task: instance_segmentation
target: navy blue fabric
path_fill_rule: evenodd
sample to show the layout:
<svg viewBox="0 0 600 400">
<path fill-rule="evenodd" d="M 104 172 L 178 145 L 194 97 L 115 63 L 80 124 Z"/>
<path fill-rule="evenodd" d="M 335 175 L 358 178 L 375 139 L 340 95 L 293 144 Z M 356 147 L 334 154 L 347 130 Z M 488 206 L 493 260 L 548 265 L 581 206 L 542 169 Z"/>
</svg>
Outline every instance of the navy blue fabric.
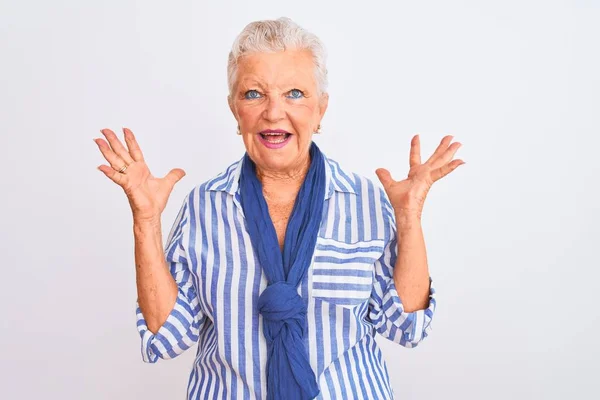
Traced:
<svg viewBox="0 0 600 400">
<path fill-rule="evenodd" d="M 309 363 L 308 354 L 303 337 L 307 334 L 307 309 L 304 301 L 297 292 L 297 288 L 308 270 L 314 250 L 322 215 L 325 193 L 326 179 L 323 155 L 317 145 L 313 142 L 310 149 L 311 164 L 296 199 L 287 227 L 282 255 L 275 230 L 268 210 L 268 206 L 262 192 L 262 186 L 256 175 L 256 166 L 247 153 L 244 158 L 240 178 L 241 203 L 245 216 L 250 237 L 258 259 L 268 281 L 268 286 L 259 297 L 258 308 L 263 317 L 264 325 L 264 332 L 268 347 L 267 374 L 267 400 L 299 400 L 312 399 L 320 393 L 314 373 Z"/>
</svg>

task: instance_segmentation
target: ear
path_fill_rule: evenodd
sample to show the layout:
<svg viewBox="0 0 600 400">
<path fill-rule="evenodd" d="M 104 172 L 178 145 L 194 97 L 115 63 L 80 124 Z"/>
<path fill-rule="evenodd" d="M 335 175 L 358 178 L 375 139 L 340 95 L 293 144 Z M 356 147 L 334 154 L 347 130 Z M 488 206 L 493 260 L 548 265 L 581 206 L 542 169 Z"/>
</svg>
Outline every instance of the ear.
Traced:
<svg viewBox="0 0 600 400">
<path fill-rule="evenodd" d="M 326 111 L 327 110 L 329 97 L 328 93 L 323 93 L 320 98 L 319 103 L 319 119 L 320 121 L 323 117 Z"/>
</svg>

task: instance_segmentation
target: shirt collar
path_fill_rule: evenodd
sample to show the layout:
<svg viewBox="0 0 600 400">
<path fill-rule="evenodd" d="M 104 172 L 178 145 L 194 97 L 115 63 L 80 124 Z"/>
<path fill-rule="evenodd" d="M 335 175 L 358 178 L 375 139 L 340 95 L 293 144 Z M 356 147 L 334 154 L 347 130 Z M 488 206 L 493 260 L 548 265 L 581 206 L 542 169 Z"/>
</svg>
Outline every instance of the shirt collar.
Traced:
<svg viewBox="0 0 600 400">
<path fill-rule="evenodd" d="M 325 199 L 329 199 L 335 192 L 351 193 L 356 194 L 355 181 L 352 177 L 353 175 L 345 172 L 336 161 L 330 159 L 323 155 L 325 166 L 326 178 Z M 223 172 L 214 178 L 207 182 L 206 190 L 211 191 L 223 191 L 233 195 L 239 192 L 239 181 L 241 169 L 244 157 L 232 164 Z"/>
</svg>

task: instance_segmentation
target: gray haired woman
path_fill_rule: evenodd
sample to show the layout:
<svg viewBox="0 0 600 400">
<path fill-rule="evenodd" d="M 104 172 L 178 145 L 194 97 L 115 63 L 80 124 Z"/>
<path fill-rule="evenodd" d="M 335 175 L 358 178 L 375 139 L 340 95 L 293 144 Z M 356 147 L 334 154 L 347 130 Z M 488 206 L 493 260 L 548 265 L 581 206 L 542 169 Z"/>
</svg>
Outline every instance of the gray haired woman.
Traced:
<svg viewBox="0 0 600 400">
<path fill-rule="evenodd" d="M 198 348 L 188 385 L 188 398 L 256 399 L 389 399 L 394 397 L 384 359 L 374 337 L 377 333 L 405 347 L 415 347 L 429 334 L 436 301 L 428 268 L 421 222 L 423 203 L 432 185 L 464 162 L 452 159 L 461 144 L 446 135 L 431 157 L 422 164 L 418 134 L 411 139 L 409 177 L 396 182 L 384 168 L 376 171 L 384 189 L 326 157 L 312 140 L 328 106 L 326 58 L 321 40 L 287 18 L 249 23 L 235 41 L 228 60 L 229 105 L 247 152 L 216 177 L 194 187 L 185 198 L 163 249 L 160 218 L 173 187 L 186 173 L 175 168 L 162 179 L 152 176 L 132 131 L 124 129 L 125 147 L 110 129 L 101 130 L 106 140 L 94 139 L 109 164 L 98 167 L 108 178 L 123 188 L 133 211 L 138 302 L 137 315 L 144 362 L 174 358 L 196 343 Z"/>
</svg>

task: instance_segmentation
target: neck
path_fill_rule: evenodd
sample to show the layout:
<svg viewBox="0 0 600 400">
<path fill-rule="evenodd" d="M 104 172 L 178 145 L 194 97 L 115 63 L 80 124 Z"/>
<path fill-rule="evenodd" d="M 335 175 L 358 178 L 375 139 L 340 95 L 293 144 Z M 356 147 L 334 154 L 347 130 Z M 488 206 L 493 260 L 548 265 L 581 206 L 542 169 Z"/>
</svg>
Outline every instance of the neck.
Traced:
<svg viewBox="0 0 600 400">
<path fill-rule="evenodd" d="M 297 194 L 304 180 L 310 166 L 310 157 L 306 157 L 299 165 L 285 172 L 264 170 L 257 166 L 256 169 L 257 177 L 262 184 L 263 192 L 265 199 L 269 202 L 287 202 L 295 200 Z"/>
</svg>

